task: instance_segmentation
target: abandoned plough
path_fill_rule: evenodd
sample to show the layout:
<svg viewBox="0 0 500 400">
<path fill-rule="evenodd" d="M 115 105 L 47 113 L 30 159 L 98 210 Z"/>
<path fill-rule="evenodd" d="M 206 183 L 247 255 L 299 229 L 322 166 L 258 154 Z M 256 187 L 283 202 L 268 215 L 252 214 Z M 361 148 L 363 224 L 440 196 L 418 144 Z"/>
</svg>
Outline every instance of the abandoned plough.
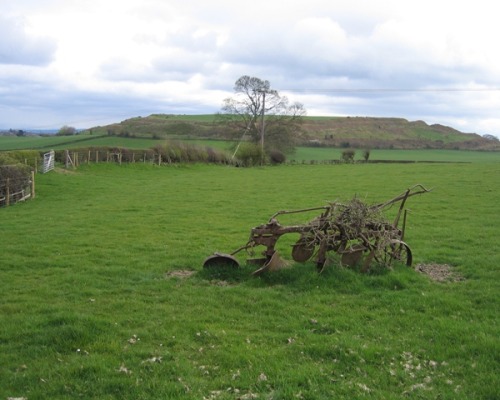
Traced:
<svg viewBox="0 0 500 400">
<path fill-rule="evenodd" d="M 215 253 L 204 260 L 203 268 L 230 267 L 239 267 L 239 262 L 234 256 L 244 249 L 252 255 L 256 246 L 265 246 L 262 257 L 247 259 L 249 263 L 255 264 L 259 267 L 253 274 L 258 275 L 264 272 L 281 268 L 287 264 L 280 257 L 275 247 L 280 237 L 291 232 L 301 234 L 298 240 L 292 247 L 292 259 L 297 262 L 305 262 L 313 258 L 319 272 L 323 272 L 328 260 L 328 255 L 331 251 L 340 256 L 340 264 L 349 267 L 359 266 L 362 271 L 368 271 L 373 263 L 390 268 L 394 261 L 400 261 L 408 266 L 412 265 L 412 251 L 404 239 L 407 215 L 405 205 L 408 197 L 429 192 L 424 186 L 418 184 L 408 189 L 398 196 L 386 202 L 369 206 L 355 198 L 346 204 L 333 202 L 325 206 L 291 211 L 280 211 L 271 216 L 267 223 L 251 229 L 250 237 L 247 243 L 229 254 Z M 309 212 L 322 209 L 322 214 L 305 224 L 286 226 L 280 224 L 277 217 L 286 214 Z M 393 224 L 384 219 L 383 211 L 399 202 L 399 207 Z M 401 228 L 398 227 L 402 216 Z"/>
</svg>

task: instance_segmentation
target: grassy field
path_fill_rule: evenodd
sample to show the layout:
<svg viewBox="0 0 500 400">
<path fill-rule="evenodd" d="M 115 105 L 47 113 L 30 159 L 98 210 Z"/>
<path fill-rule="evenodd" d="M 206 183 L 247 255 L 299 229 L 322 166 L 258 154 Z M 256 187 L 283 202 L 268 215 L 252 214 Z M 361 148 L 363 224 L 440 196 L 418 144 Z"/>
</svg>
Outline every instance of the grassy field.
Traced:
<svg viewBox="0 0 500 400">
<path fill-rule="evenodd" d="M 467 164 L 349 165 L 299 165 L 248 169 L 199 165 L 160 167 L 140 164 L 126 165 L 100 164 L 80 167 L 76 172 L 59 170 L 37 177 L 37 199 L 0 210 L 0 398 L 23 397 L 31 400 L 52 398 L 147 399 L 167 398 L 190 399 L 499 399 L 499 271 L 498 237 L 500 222 L 498 210 L 500 162 Z M 251 267 L 245 265 L 238 271 L 207 272 L 201 269 L 204 258 L 215 251 L 229 252 L 247 241 L 250 228 L 263 223 L 277 210 L 319 206 L 331 200 L 349 200 L 355 195 L 370 203 L 388 200 L 416 182 L 434 189 L 431 193 L 409 199 L 410 212 L 406 238 L 413 250 L 416 264 L 449 264 L 459 280 L 441 283 L 402 265 L 387 273 L 364 275 L 332 265 L 319 276 L 312 264 L 300 264 L 260 278 L 250 277 Z M 305 222 L 297 215 L 284 218 L 282 223 Z M 289 246 L 286 241 L 279 246 L 284 251 Z"/>
<path fill-rule="evenodd" d="M 158 140 L 143 138 L 136 139 L 134 138 L 125 138 L 116 136 L 80 134 L 73 136 L 29 136 L 22 137 L 12 136 L 0 136 L 0 151 L 18 150 L 25 149 L 49 150 L 68 149 L 75 149 L 83 147 L 89 147 L 93 146 L 98 147 L 111 146 L 141 149 L 152 148 L 155 144 L 163 142 L 165 140 Z"/>
<path fill-rule="evenodd" d="M 373 161 L 381 160 L 404 161 L 415 161 L 420 162 L 424 161 L 439 162 L 500 162 L 500 152 L 463 151 L 457 150 L 401 150 L 371 149 L 369 159 Z M 299 147 L 294 155 L 287 157 L 291 160 L 293 159 L 299 162 L 303 160 L 340 160 L 343 149 L 331 148 Z M 355 160 L 363 160 L 363 150 L 356 150 Z"/>
</svg>

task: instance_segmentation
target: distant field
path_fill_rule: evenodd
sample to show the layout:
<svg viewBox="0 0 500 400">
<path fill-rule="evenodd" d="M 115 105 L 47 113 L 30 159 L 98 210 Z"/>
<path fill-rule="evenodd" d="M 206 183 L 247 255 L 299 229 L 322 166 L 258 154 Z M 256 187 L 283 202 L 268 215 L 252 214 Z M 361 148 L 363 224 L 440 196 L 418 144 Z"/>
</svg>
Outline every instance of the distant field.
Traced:
<svg viewBox="0 0 500 400">
<path fill-rule="evenodd" d="M 70 170 L 59 169 L 36 177 L 37 199 L 0 210 L 0 399 L 177 399 L 196 400 L 275 399 L 478 400 L 498 399 L 500 280 L 498 242 L 500 218 L 498 211 L 500 163 L 303 165 L 245 168 L 205 165 L 158 166 L 138 163 L 122 165 L 101 163 Z M 390 271 L 361 274 L 333 263 L 320 276 L 311 262 L 296 265 L 256 279 L 249 274 L 255 268 L 244 263 L 247 254 L 237 254 L 243 265 L 240 270 L 202 271 L 203 258 L 216 251 L 230 252 L 246 242 L 250 228 L 265 222 L 275 211 L 320 206 L 331 200 L 346 201 L 355 196 L 371 204 L 391 198 L 417 182 L 434 189 L 431 193 L 410 198 L 406 240 L 413 249 L 415 263 L 438 267 L 447 265 L 452 274 L 442 283 L 400 264 Z M 283 223 L 304 223 L 304 215 L 294 214 L 279 219 Z M 290 241 L 278 242 L 283 257 L 290 259 Z"/>
<path fill-rule="evenodd" d="M 73 136 L 30 136 L 22 137 L 0 136 L 0 151 L 26 149 L 52 150 L 65 149 L 74 149 L 84 147 L 97 146 L 108 146 L 125 147 L 143 149 L 152 147 L 157 143 L 163 142 L 158 140 L 142 138 L 138 139 L 125 138 L 113 136 L 98 136 L 81 134 Z"/>
<path fill-rule="evenodd" d="M 93 146 L 98 147 L 119 147 L 135 149 L 146 149 L 154 147 L 157 143 L 164 143 L 166 139 L 138 138 L 130 138 L 117 136 L 80 134 L 73 136 L 28 136 L 24 137 L 8 136 L 0 136 L 0 151 L 18 150 L 25 149 L 52 150 L 65 149 L 74 149 Z M 190 140 L 189 142 L 213 147 L 223 149 L 231 147 L 232 142 L 219 140 Z"/>
<path fill-rule="evenodd" d="M 473 151 L 455 150 L 400 150 L 374 149 L 370 151 L 370 160 L 416 161 L 447 162 L 500 162 L 500 152 Z M 346 149 L 319 147 L 297 147 L 296 152 L 287 156 L 288 161 L 293 160 L 299 163 L 303 161 L 309 162 L 311 160 L 321 161 L 330 160 L 340 160 L 342 152 Z M 193 140 L 189 142 L 221 149 L 232 149 L 237 144 L 233 142 L 212 140 Z M 363 149 L 356 149 L 355 160 L 363 160 Z"/>
<path fill-rule="evenodd" d="M 164 143 L 165 139 L 130 138 L 113 136 L 75 135 L 77 136 L 52 136 L 46 137 L 32 136 L 22 137 L 0 136 L 0 151 L 4 151 L 20 149 L 56 150 L 61 149 L 76 149 L 84 147 L 121 147 L 141 150 L 151 148 L 160 143 Z M 486 151 L 444 150 L 396 150 L 372 149 L 369 160 L 418 161 L 467 162 L 500 162 L 500 152 Z M 295 153 L 287 157 L 289 161 L 294 160 L 299 163 L 312 161 L 340 160 L 343 149 L 336 148 L 315 147 L 298 147 Z M 203 146 L 208 146 L 219 149 L 226 150 L 231 153 L 236 143 L 222 140 L 193 140 L 188 141 Z M 355 157 L 356 161 L 362 159 L 363 149 L 357 149 Z"/>
<path fill-rule="evenodd" d="M 395 150 L 373 149 L 370 154 L 369 160 L 387 160 L 412 161 L 471 162 L 500 162 L 500 152 L 461 151 L 459 150 Z M 343 149 L 299 147 L 294 155 L 289 156 L 289 159 L 294 159 L 299 162 L 302 160 L 328 160 L 332 159 L 336 160 L 340 159 Z M 355 160 L 361 160 L 362 156 L 363 150 L 356 150 Z"/>
</svg>

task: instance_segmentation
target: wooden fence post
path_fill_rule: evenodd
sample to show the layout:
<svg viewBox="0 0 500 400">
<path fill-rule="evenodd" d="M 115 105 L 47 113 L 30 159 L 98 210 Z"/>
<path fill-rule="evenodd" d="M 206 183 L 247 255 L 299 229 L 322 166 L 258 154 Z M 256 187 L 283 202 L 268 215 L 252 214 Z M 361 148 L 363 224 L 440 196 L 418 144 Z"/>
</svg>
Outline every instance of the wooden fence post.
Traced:
<svg viewBox="0 0 500 400">
<path fill-rule="evenodd" d="M 10 187 L 9 189 L 10 182 L 10 178 L 7 178 L 6 181 L 6 206 L 7 208 L 10 204 Z"/>
<path fill-rule="evenodd" d="M 32 171 L 31 176 L 31 198 L 34 199 L 35 197 L 35 175 L 34 171 Z"/>
</svg>

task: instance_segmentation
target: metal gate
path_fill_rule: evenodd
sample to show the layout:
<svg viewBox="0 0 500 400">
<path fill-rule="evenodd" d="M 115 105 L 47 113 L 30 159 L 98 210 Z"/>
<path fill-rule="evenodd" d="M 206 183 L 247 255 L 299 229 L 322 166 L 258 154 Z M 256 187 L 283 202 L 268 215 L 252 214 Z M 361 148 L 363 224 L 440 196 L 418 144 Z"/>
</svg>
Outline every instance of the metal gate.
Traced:
<svg viewBox="0 0 500 400">
<path fill-rule="evenodd" d="M 46 173 L 54 169 L 54 165 L 55 153 L 53 150 L 48 153 L 45 153 L 44 155 L 43 166 L 43 173 Z"/>
</svg>

